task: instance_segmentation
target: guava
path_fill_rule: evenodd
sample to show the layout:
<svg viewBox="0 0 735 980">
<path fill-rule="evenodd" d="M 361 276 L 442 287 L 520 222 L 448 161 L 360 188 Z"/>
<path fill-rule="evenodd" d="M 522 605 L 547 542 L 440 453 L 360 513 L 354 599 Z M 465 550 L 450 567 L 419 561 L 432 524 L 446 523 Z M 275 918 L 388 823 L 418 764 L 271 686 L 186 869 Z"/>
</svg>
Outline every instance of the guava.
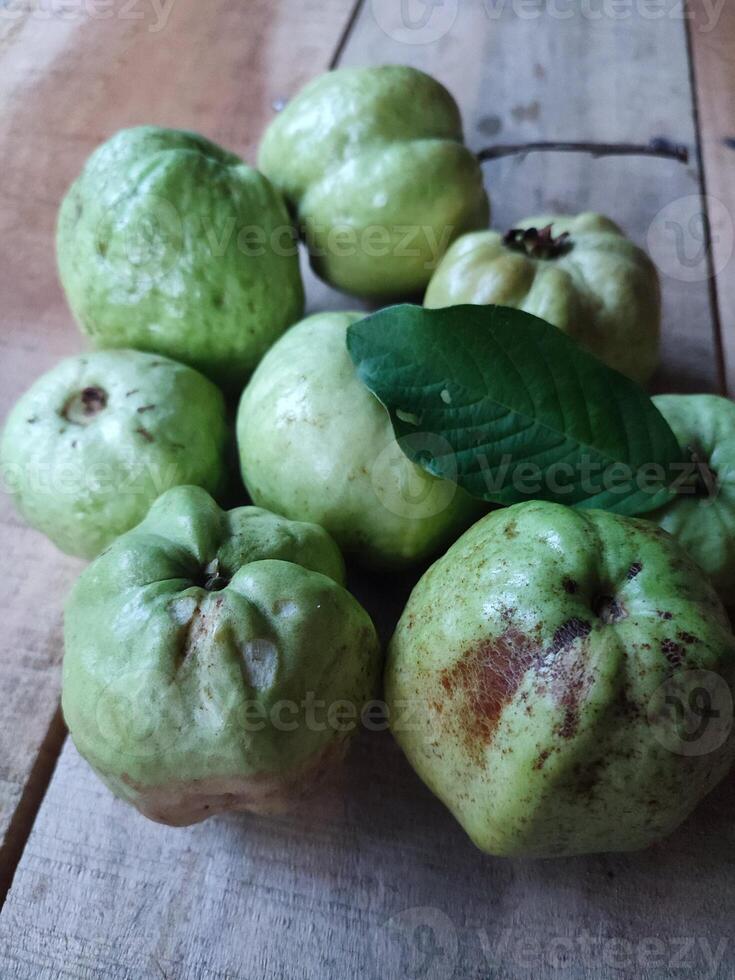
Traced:
<svg viewBox="0 0 735 980">
<path fill-rule="evenodd" d="M 151 503 L 166 489 L 181 484 L 197 484 L 215 493 L 222 489 L 226 474 L 225 451 L 228 438 L 224 399 L 218 388 L 196 370 L 162 356 L 127 350 L 90 352 L 65 359 L 41 377 L 23 394 L 8 417 L 0 444 L 0 467 L 19 510 L 30 525 L 46 534 L 62 551 L 89 559 L 144 518 Z"/>
<path fill-rule="evenodd" d="M 292 805 L 315 789 L 340 760 L 366 700 L 372 697 L 380 665 L 378 641 L 370 617 L 343 586 L 343 562 L 337 546 L 325 531 L 313 525 L 288 521 L 253 506 L 223 512 L 201 487 L 177 487 L 160 496 L 141 525 L 120 537 L 83 572 L 66 603 L 62 711 L 77 748 L 113 792 L 156 821 L 183 826 L 230 809 L 272 814 Z"/>
<path fill-rule="evenodd" d="M 384 297 L 413 294 L 424 289 L 436 264 L 454 238 L 466 231 L 488 226 L 489 204 L 478 159 L 463 145 L 460 111 L 450 93 L 431 76 L 409 66 L 380 66 L 333 70 L 312 80 L 278 115 L 264 134 L 258 160 L 260 168 L 286 196 L 305 238 L 315 272 L 337 288 L 356 295 Z"/>
<path fill-rule="evenodd" d="M 677 539 L 707 573 L 727 608 L 735 608 L 735 404 L 728 399 L 713 395 L 684 395 L 668 394 L 654 396 L 653 401 L 664 416 L 693 464 L 693 480 L 682 473 L 676 498 L 660 510 L 646 516 L 655 521 Z"/>
<path fill-rule="evenodd" d="M 478 847 L 494 855 L 556 856 L 643 848 L 672 832 L 726 773 L 734 758 L 732 691 L 735 680 L 735 642 L 724 609 L 707 578 L 676 540 L 652 523 L 601 511 L 574 510 L 535 500 L 493 512 L 474 525 L 425 574 L 414 589 L 391 642 L 386 671 L 386 695 L 393 731 L 416 772 L 450 809 Z"/>
<path fill-rule="evenodd" d="M 462 236 L 452 245 L 437 268 L 426 291 L 423 305 L 434 308 L 463 304 L 495 304 L 517 308 L 539 316 L 562 330 L 605 363 L 641 384 L 649 380 L 658 362 L 661 312 L 660 289 L 656 268 L 646 253 L 626 238 L 616 224 L 600 214 L 585 213 L 574 216 L 546 215 L 524 219 L 505 235 L 490 230 Z"/>
<path fill-rule="evenodd" d="M 319 523 L 331 533 L 345 552 L 367 565 L 385 567 L 406 565 L 432 554 L 463 530 L 483 507 L 452 482 L 434 477 L 406 458 L 395 438 L 387 410 L 358 377 L 346 346 L 346 330 L 361 314 L 334 312 L 312 315 L 288 330 L 266 355 L 242 394 L 237 417 L 237 437 L 243 479 L 254 503 L 291 518 Z"/>
<path fill-rule="evenodd" d="M 58 221 L 57 246 L 59 273 L 68 301 L 79 326 L 99 348 L 128 347 L 169 355 L 198 369 L 226 388 L 238 392 L 266 349 L 303 312 L 303 292 L 293 228 L 283 200 L 267 178 L 234 155 L 196 133 L 146 126 L 120 131 L 94 152 L 62 202 Z"/>
</svg>

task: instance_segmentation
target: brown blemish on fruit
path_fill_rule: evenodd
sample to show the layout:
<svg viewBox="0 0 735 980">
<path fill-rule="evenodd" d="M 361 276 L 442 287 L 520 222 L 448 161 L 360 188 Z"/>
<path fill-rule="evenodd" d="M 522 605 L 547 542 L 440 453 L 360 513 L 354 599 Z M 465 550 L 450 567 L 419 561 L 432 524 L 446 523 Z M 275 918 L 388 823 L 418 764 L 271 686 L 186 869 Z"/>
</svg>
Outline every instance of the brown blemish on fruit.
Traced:
<svg viewBox="0 0 735 980">
<path fill-rule="evenodd" d="M 630 565 L 626 577 L 629 581 L 635 578 L 642 570 L 643 566 L 640 561 L 636 561 Z"/>
<path fill-rule="evenodd" d="M 538 756 L 533 765 L 533 770 L 541 770 L 551 753 L 551 748 L 546 748 L 540 752 Z"/>
<path fill-rule="evenodd" d="M 441 671 L 441 684 L 448 695 L 462 692 L 467 708 L 460 718 L 468 749 L 475 751 L 490 743 L 495 733 L 503 708 L 511 701 L 531 664 L 541 655 L 542 649 L 538 642 L 510 626 L 499 637 L 488 639 L 469 651 L 452 666 Z"/>
<path fill-rule="evenodd" d="M 672 613 L 668 611 L 657 610 L 657 615 L 662 619 L 667 621 L 672 619 Z"/>
<path fill-rule="evenodd" d="M 583 638 L 588 636 L 592 628 L 590 623 L 584 620 L 575 617 L 563 624 L 555 631 L 549 653 L 555 655 L 568 649 L 577 638 Z"/>
<path fill-rule="evenodd" d="M 176 667 L 176 674 L 188 660 L 206 645 L 207 638 L 211 636 L 217 627 L 220 610 L 223 604 L 223 598 L 218 596 L 211 602 L 203 605 L 192 597 L 182 597 L 189 600 L 188 606 L 183 606 L 181 599 L 170 604 L 169 609 L 173 619 L 183 628 L 179 640 L 178 657 Z"/>
<path fill-rule="evenodd" d="M 152 410 L 156 408 L 156 404 L 150 404 L 141 406 L 136 409 L 137 413 L 143 413 Z"/>
<path fill-rule="evenodd" d="M 89 386 L 72 394 L 65 403 L 61 412 L 62 417 L 73 424 L 84 425 L 89 424 L 97 414 L 104 410 L 107 404 L 107 392 L 99 386 Z"/>
<path fill-rule="evenodd" d="M 567 685 L 562 701 L 565 711 L 564 718 L 557 731 L 562 738 L 569 739 L 576 734 L 579 723 L 579 704 L 584 684 L 584 676 L 579 672 Z"/>
<path fill-rule="evenodd" d="M 577 593 L 578 589 L 578 583 L 573 579 L 569 577 L 565 577 L 563 580 L 563 587 L 566 593 L 572 595 Z"/>
<path fill-rule="evenodd" d="M 144 426 L 139 426 L 134 430 L 141 435 L 147 442 L 152 443 L 155 441 L 153 435 Z"/>
<path fill-rule="evenodd" d="M 682 646 L 671 639 L 666 639 L 661 642 L 661 649 L 668 662 L 673 666 L 680 666 L 685 658 L 686 652 Z"/>
<path fill-rule="evenodd" d="M 685 631 L 678 631 L 677 635 L 680 640 L 684 643 L 689 644 L 693 644 L 697 642 L 697 638 L 693 635 Z"/>
<path fill-rule="evenodd" d="M 504 533 L 507 537 L 513 539 L 518 536 L 517 523 L 514 519 L 507 524 L 505 528 Z"/>
<path fill-rule="evenodd" d="M 550 647 L 544 647 L 537 636 L 533 637 L 509 625 L 498 637 L 489 639 L 470 649 L 452 666 L 440 672 L 440 682 L 446 694 L 452 697 L 459 693 L 464 703 L 464 711 L 451 713 L 459 721 L 460 733 L 470 753 L 481 758 L 483 749 L 492 742 L 503 710 L 514 698 L 528 671 L 534 668 L 542 668 L 556 698 L 564 710 L 564 718 L 558 729 L 560 737 L 570 738 L 577 732 L 579 717 L 579 706 L 587 680 L 582 663 L 565 664 L 561 655 L 570 650 L 578 639 L 585 639 L 593 628 L 586 620 L 571 618 L 555 631 Z M 547 687 L 542 685 L 539 694 L 546 694 Z"/>
</svg>

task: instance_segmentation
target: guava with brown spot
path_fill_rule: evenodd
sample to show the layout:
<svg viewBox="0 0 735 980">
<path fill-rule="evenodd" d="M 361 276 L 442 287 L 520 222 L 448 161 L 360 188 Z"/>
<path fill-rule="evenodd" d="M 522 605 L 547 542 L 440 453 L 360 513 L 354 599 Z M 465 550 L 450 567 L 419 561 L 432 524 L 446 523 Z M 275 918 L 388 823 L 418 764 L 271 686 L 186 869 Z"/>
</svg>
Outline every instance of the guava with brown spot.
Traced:
<svg viewBox="0 0 735 980">
<path fill-rule="evenodd" d="M 481 850 L 498 855 L 553 856 L 643 848 L 673 831 L 726 772 L 735 758 L 731 694 L 735 683 L 735 641 L 725 612 L 710 582 L 674 539 L 650 522 L 534 501 L 495 511 L 476 523 L 427 571 L 415 587 L 391 642 L 385 674 L 386 693 L 394 734 L 417 773 L 445 803 Z M 514 527 L 518 535 L 509 541 L 507 528 Z M 709 712 L 701 700 L 711 695 Z"/>
<path fill-rule="evenodd" d="M 203 489 L 181 486 L 160 496 L 141 525 L 119 538 L 86 569 L 74 587 L 65 609 L 62 707 L 75 746 L 114 793 L 154 820 L 174 825 L 192 824 L 216 813 L 237 809 L 269 814 L 287 808 L 315 789 L 339 762 L 358 724 L 364 703 L 374 695 L 379 668 L 379 643 L 370 617 L 344 587 L 344 567 L 340 551 L 327 533 L 316 525 L 290 521 L 253 506 L 223 512 Z"/>
</svg>

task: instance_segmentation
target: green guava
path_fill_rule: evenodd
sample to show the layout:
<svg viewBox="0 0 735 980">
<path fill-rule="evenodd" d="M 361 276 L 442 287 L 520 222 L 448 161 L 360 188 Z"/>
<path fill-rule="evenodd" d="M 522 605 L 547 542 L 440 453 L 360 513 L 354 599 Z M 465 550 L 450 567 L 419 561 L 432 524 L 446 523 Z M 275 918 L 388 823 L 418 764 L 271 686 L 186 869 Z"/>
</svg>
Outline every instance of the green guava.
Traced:
<svg viewBox="0 0 735 980">
<path fill-rule="evenodd" d="M 346 330 L 361 314 L 332 312 L 312 315 L 290 329 L 267 353 L 241 397 L 237 419 L 237 437 L 243 479 L 254 503 L 294 519 L 312 521 L 326 528 L 345 551 L 367 565 L 380 567 L 405 565 L 429 555 L 463 530 L 484 508 L 452 482 L 433 477 L 406 457 L 396 441 L 387 410 L 359 379 L 346 347 Z"/>
<path fill-rule="evenodd" d="M 316 273 L 337 288 L 356 295 L 387 297 L 421 292 L 451 241 L 463 232 L 488 226 L 489 206 L 478 161 L 462 142 L 462 127 L 459 109 L 449 92 L 431 76 L 408 66 L 381 66 L 333 70 L 312 80 L 271 123 L 264 136 L 257 161 L 262 170 L 285 195 L 298 219 Z"/>
<path fill-rule="evenodd" d="M 179 484 L 198 484 L 215 493 L 221 489 L 226 476 L 225 451 L 228 436 L 224 400 L 220 390 L 199 372 L 162 356 L 132 350 L 92 352 L 65 359 L 37 380 L 19 400 L 8 417 L 0 444 L 0 462 L 5 482 L 24 518 L 65 552 L 89 559 L 145 517 L 151 503 L 164 491 Z"/>
<path fill-rule="evenodd" d="M 653 401 L 669 423 L 680 444 L 695 464 L 696 478 L 679 480 L 679 492 L 676 498 L 660 510 L 646 516 L 655 521 L 677 539 L 707 573 L 727 608 L 735 608 L 735 404 L 728 399 L 713 395 L 684 395 L 668 394 L 653 397 Z"/>
<path fill-rule="evenodd" d="M 379 643 L 369 616 L 343 586 L 343 563 L 338 548 L 326 532 L 314 525 L 288 521 L 253 506 L 223 512 L 203 489 L 179 486 L 160 496 L 141 525 L 116 540 L 80 577 L 66 605 L 62 710 L 76 746 L 113 792 L 156 821 L 183 826 L 230 809 L 275 813 L 309 793 L 340 760 L 366 700 L 372 698 L 379 668 Z"/>
<path fill-rule="evenodd" d="M 425 294 L 424 305 L 433 308 L 464 304 L 496 304 L 525 310 L 552 323 L 609 366 L 643 384 L 651 377 L 658 361 L 661 312 L 660 291 L 657 270 L 645 252 L 629 241 L 612 221 L 599 214 L 585 213 L 575 216 L 548 215 L 524 219 L 505 236 L 492 230 L 465 235 L 452 245 L 437 268 Z"/>
<path fill-rule="evenodd" d="M 235 156 L 195 133 L 146 126 L 120 131 L 94 152 L 62 202 L 58 221 L 57 248 L 60 277 L 71 309 L 82 331 L 100 347 L 129 347 L 165 354 L 195 367 L 225 387 L 238 392 L 268 346 L 303 312 L 303 293 L 293 229 L 284 202 L 269 180 Z"/>
<path fill-rule="evenodd" d="M 674 539 L 651 523 L 600 511 L 578 511 L 535 500 L 493 512 L 474 525 L 427 572 L 414 589 L 391 642 L 386 671 L 386 695 L 393 731 L 416 772 L 450 809 L 478 847 L 494 855 L 552 856 L 639 849 L 671 833 L 725 774 L 735 758 L 732 691 L 735 680 L 735 641 L 723 608 L 705 575 Z"/>
</svg>

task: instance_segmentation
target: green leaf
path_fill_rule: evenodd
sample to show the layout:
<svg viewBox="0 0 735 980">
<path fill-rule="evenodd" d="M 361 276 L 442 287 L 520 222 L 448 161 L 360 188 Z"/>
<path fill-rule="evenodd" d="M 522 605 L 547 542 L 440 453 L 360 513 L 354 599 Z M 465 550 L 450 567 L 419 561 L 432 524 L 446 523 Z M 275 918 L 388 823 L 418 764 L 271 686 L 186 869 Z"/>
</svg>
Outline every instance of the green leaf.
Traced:
<svg viewBox="0 0 735 980">
<path fill-rule="evenodd" d="M 397 439 L 405 454 L 433 474 L 454 481 L 476 497 L 506 505 L 528 499 L 546 499 L 573 506 L 602 508 L 624 514 L 642 513 L 664 504 L 675 494 L 670 485 L 685 458 L 672 431 L 647 394 L 639 386 L 590 355 L 555 327 L 528 313 L 506 307 L 465 305 L 433 310 L 406 304 L 385 308 L 349 326 L 346 343 L 360 378 L 388 409 Z"/>
</svg>

